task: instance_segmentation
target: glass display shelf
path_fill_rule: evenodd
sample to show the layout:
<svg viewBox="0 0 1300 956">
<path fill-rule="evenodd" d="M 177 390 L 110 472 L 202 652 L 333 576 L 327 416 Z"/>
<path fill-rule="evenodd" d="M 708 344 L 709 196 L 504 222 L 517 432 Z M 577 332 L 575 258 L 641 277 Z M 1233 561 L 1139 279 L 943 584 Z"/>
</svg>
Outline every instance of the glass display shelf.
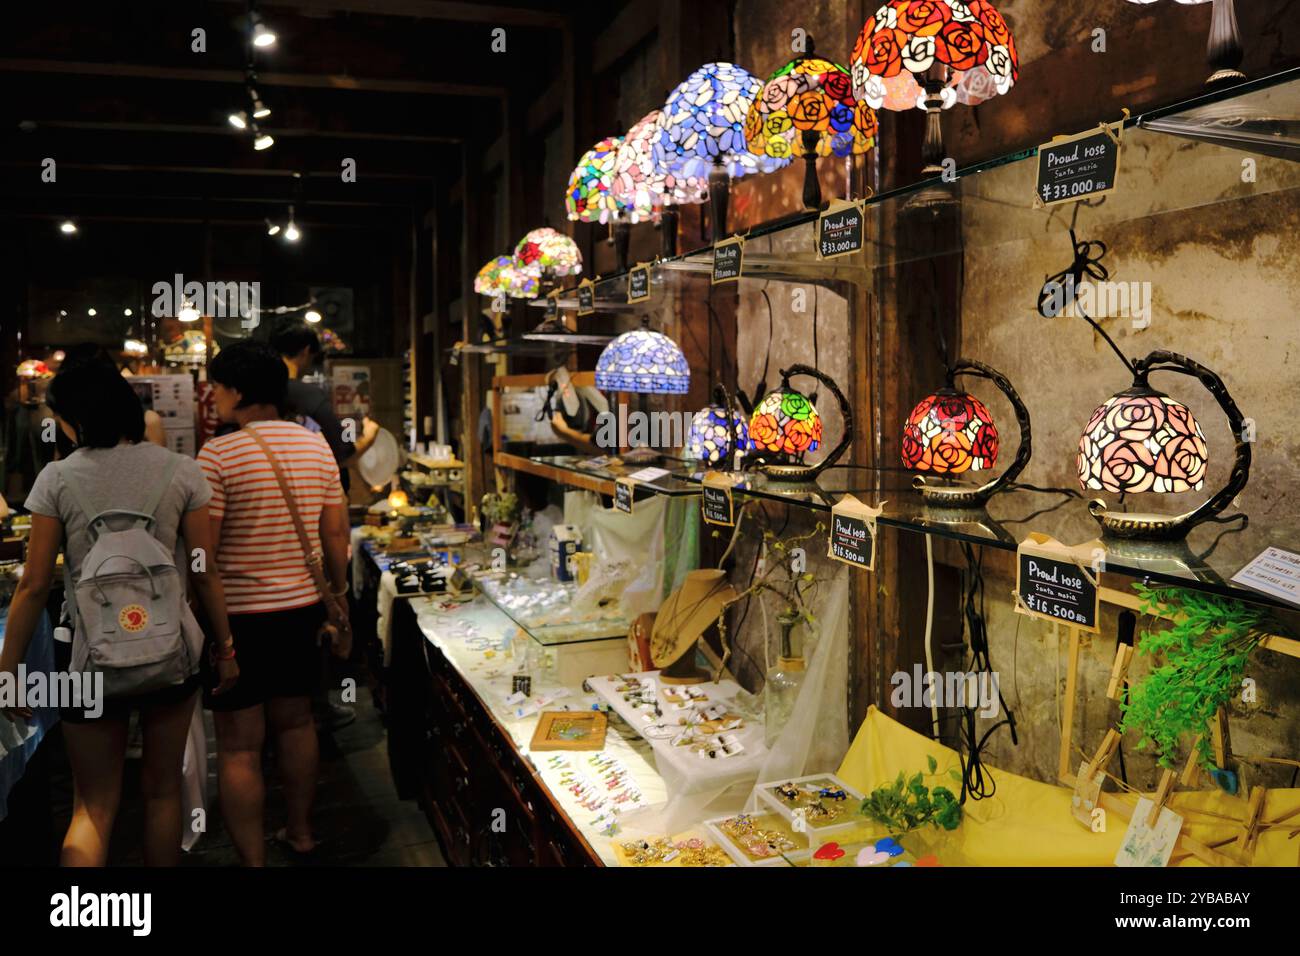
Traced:
<svg viewBox="0 0 1300 956">
<path fill-rule="evenodd" d="M 670 497 L 700 494 L 699 488 L 687 481 L 696 463 L 663 457 L 655 461 L 632 463 L 627 462 L 597 466 L 583 465 L 592 459 L 579 456 L 534 456 L 529 461 L 575 476 L 593 477 L 612 486 L 617 479 L 626 478 L 646 468 L 657 468 L 666 470 L 670 473 L 650 481 L 636 481 L 638 489 L 644 489 L 656 494 Z"/>
<path fill-rule="evenodd" d="M 625 638 L 631 622 L 620 614 L 586 613 L 573 610 L 573 600 L 579 586 L 572 582 L 560 582 L 550 578 L 529 578 L 512 571 L 502 572 L 478 572 L 474 577 L 477 586 L 486 599 L 506 615 L 524 632 L 540 645 L 547 647 L 565 646 Z"/>
</svg>

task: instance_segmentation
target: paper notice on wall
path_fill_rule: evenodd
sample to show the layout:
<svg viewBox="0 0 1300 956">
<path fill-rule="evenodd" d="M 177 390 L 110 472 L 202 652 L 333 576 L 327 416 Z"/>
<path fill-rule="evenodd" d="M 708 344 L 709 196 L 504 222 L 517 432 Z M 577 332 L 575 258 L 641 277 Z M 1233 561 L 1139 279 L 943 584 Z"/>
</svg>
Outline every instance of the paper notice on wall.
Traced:
<svg viewBox="0 0 1300 956">
<path fill-rule="evenodd" d="M 367 366 L 347 365 L 334 365 L 331 371 L 332 397 L 335 415 L 339 418 L 360 418 L 369 414 L 371 405 L 370 384 L 370 370 Z"/>
</svg>

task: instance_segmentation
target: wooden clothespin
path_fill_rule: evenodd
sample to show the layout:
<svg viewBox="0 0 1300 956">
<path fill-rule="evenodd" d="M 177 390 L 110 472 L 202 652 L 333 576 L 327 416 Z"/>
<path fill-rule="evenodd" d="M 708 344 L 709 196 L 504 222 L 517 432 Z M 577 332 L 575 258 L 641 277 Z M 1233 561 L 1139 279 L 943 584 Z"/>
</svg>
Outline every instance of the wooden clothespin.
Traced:
<svg viewBox="0 0 1300 956">
<path fill-rule="evenodd" d="M 1186 787 L 1196 787 L 1199 780 L 1200 761 L 1199 744 L 1205 735 L 1199 734 L 1193 741 L 1187 762 L 1179 778 L 1179 783 Z"/>
<path fill-rule="evenodd" d="M 1106 698 L 1119 701 L 1122 695 L 1122 690 L 1134 652 L 1134 646 L 1126 644 L 1119 644 L 1113 664 L 1109 682 L 1107 687 Z"/>
<path fill-rule="evenodd" d="M 1154 828 L 1160 814 L 1172 791 L 1175 781 L 1174 770 L 1165 770 L 1162 775 L 1156 792 L 1152 801 L 1152 807 L 1147 820 L 1147 828 Z"/>
<path fill-rule="evenodd" d="M 1091 781 L 1095 774 L 1106 767 L 1113 755 L 1118 745 L 1120 738 L 1119 733 L 1113 728 L 1108 731 L 1099 748 L 1086 766 L 1081 781 Z"/>
<path fill-rule="evenodd" d="M 1253 854 L 1258 837 L 1266 792 L 1266 787 L 1258 786 L 1251 790 L 1245 821 L 1245 829 L 1243 833 L 1238 839 L 1236 845 L 1238 849 L 1247 854 Z"/>
</svg>

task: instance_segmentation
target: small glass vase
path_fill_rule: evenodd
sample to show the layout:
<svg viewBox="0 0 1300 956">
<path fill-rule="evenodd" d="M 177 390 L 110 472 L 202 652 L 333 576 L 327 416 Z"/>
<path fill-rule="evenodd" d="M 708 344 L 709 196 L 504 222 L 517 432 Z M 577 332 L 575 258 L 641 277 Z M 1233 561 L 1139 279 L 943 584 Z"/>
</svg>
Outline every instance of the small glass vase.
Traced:
<svg viewBox="0 0 1300 956">
<path fill-rule="evenodd" d="M 795 655 L 793 647 L 793 630 L 799 620 L 797 615 L 783 614 L 777 618 L 781 629 L 780 641 L 781 653 L 777 663 L 766 675 L 765 694 L 765 743 L 770 749 L 786 725 L 792 713 L 806 674 L 804 657 Z"/>
</svg>

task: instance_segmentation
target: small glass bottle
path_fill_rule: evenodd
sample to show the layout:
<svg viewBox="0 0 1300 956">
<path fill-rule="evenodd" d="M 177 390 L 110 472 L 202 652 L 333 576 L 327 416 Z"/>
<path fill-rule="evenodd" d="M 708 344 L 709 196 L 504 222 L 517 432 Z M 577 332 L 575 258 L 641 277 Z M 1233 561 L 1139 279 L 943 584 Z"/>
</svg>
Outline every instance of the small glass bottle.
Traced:
<svg viewBox="0 0 1300 956">
<path fill-rule="evenodd" d="M 794 653 L 792 633 L 800 618 L 793 614 L 781 614 L 777 620 L 781 627 L 780 646 L 780 656 L 777 663 L 766 675 L 765 694 L 765 738 L 767 746 L 771 747 L 784 728 L 791 715 L 805 676 L 806 666 L 804 658 Z"/>
</svg>

